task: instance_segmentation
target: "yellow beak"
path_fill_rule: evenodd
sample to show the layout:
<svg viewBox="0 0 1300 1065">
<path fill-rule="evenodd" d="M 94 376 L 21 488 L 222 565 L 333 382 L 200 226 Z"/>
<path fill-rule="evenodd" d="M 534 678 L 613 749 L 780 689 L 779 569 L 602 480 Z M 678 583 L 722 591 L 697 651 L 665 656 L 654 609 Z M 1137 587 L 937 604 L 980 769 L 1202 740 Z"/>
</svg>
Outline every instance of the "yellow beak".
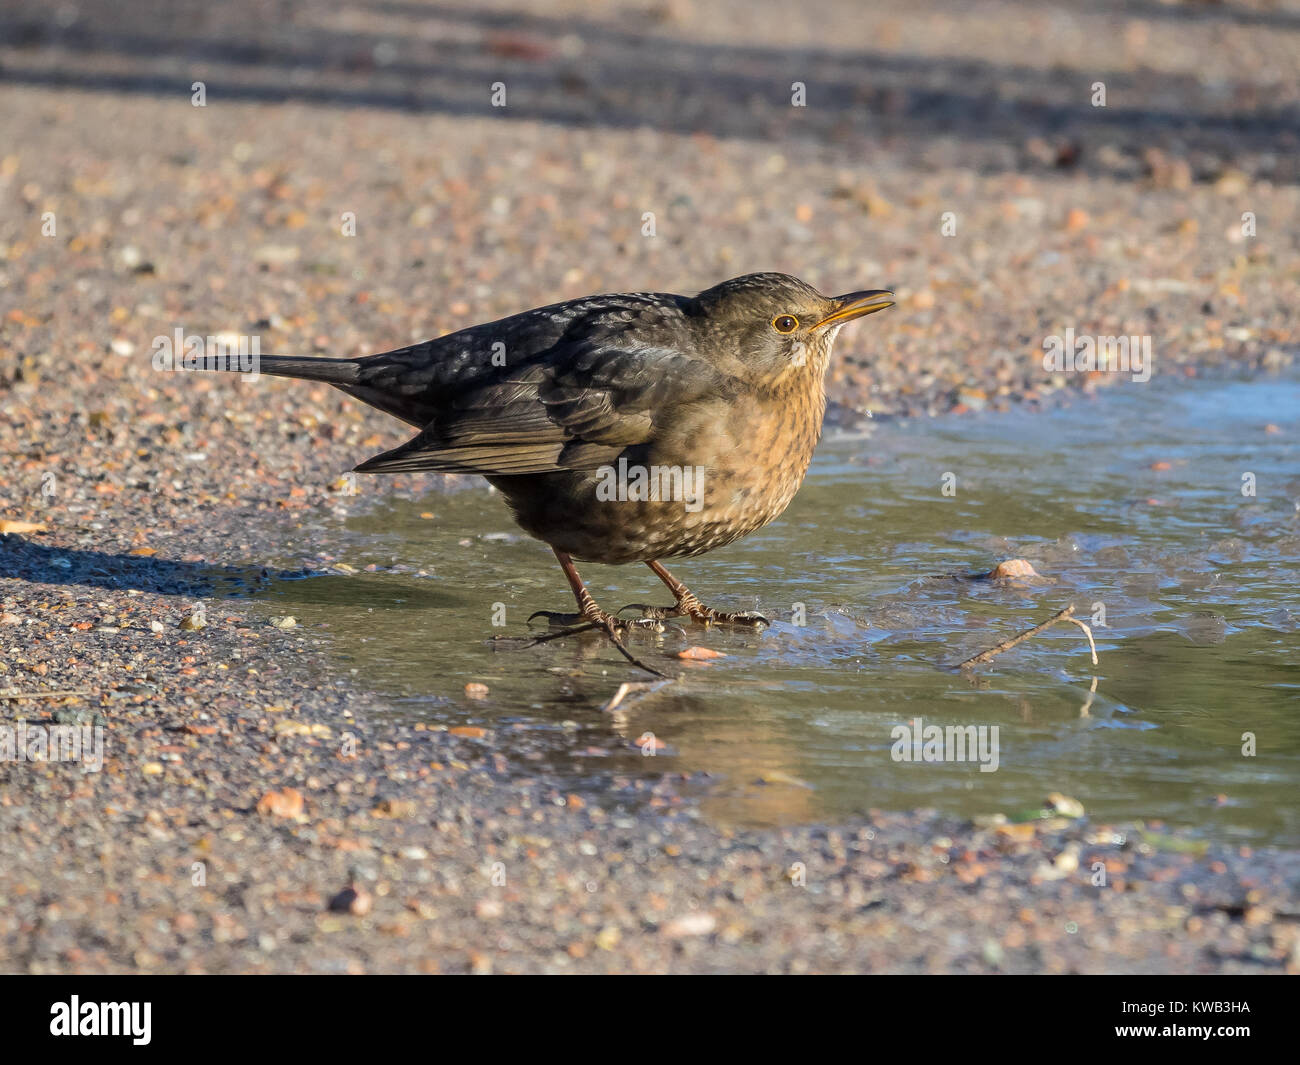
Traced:
<svg viewBox="0 0 1300 1065">
<path fill-rule="evenodd" d="M 833 325 L 838 325 L 893 306 L 892 291 L 886 290 L 866 290 L 847 294 L 835 298 L 837 308 L 813 328 L 818 329 Z"/>
</svg>

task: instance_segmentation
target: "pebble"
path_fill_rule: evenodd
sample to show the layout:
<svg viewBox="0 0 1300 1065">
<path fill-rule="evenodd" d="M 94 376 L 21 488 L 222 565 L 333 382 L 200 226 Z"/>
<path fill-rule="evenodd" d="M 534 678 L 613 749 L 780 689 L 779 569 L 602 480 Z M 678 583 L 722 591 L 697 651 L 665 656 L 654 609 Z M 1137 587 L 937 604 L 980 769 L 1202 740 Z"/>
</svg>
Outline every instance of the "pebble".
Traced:
<svg viewBox="0 0 1300 1065">
<path fill-rule="evenodd" d="M 356 916 L 363 916 L 369 913 L 373 906 L 373 897 L 365 888 L 355 885 L 350 885 L 333 896 L 329 901 L 328 908 L 331 912 L 346 913 Z"/>
<path fill-rule="evenodd" d="M 707 913 L 685 915 L 675 918 L 663 926 L 663 935 L 670 939 L 677 939 L 709 935 L 714 931 L 717 925 L 717 920 L 714 915 Z"/>
</svg>

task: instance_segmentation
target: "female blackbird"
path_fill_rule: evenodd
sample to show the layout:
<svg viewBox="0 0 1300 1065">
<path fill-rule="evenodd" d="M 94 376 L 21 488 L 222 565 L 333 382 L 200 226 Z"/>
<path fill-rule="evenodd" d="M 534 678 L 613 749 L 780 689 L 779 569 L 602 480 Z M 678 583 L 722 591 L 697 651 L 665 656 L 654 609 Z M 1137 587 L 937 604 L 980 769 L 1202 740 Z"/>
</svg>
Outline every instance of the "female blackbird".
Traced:
<svg viewBox="0 0 1300 1065">
<path fill-rule="evenodd" d="M 834 338 L 844 323 L 893 305 L 890 292 L 877 289 L 828 298 L 795 277 L 757 272 L 724 282 L 693 297 L 651 293 L 597 295 L 539 308 L 382 354 L 350 360 L 262 356 L 260 372 L 325 382 L 420 429 L 414 439 L 355 467 L 364 472 L 437 470 L 483 474 L 504 496 L 522 529 L 551 546 L 570 583 L 583 620 L 606 631 L 627 658 L 617 634 L 629 624 L 598 607 L 574 568 L 573 560 L 617 564 L 643 560 L 674 594 L 674 608 L 645 608 L 642 620 L 684 616 L 699 622 L 764 623 L 761 615 L 720 613 L 704 606 L 659 560 L 699 554 L 741 538 L 783 513 L 805 475 L 820 435 L 825 407 L 824 379 Z"/>
</svg>

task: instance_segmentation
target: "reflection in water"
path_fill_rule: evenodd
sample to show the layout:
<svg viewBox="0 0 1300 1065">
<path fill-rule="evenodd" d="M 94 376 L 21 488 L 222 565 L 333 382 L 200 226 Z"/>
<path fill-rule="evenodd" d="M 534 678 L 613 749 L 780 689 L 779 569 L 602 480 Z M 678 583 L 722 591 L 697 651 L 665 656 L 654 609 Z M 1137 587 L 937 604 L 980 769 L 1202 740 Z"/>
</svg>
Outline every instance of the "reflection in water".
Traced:
<svg viewBox="0 0 1300 1065">
<path fill-rule="evenodd" d="M 704 812 L 717 820 L 766 824 L 836 819 L 865 809 L 930 806 L 965 815 L 1035 808 L 1049 791 L 1075 796 L 1097 817 L 1156 818 L 1251 842 L 1300 842 L 1295 782 L 1300 764 L 1300 637 L 1293 589 L 1300 583 L 1300 384 L 1270 382 L 1133 386 L 1062 411 L 878 424 L 870 437 L 826 441 L 803 489 L 783 519 L 733 547 L 682 564 L 680 577 L 718 609 L 761 609 L 775 624 L 763 634 L 680 628 L 632 637 L 633 650 L 683 674 L 671 687 L 633 693 L 612 713 L 601 710 L 624 680 L 643 681 L 597 637 L 576 637 L 525 650 L 494 651 L 491 637 L 522 633 L 533 610 L 568 609 L 567 590 L 543 561 L 548 549 L 516 533 L 502 504 L 486 488 L 413 501 L 388 501 L 328 532 L 332 553 L 360 571 L 278 584 L 267 607 L 331 635 L 341 669 L 356 669 L 358 682 L 393 697 L 394 712 L 452 725 L 471 721 L 524 736 L 549 769 L 597 791 L 634 774 L 709 773 Z M 891 729 L 918 716 L 936 724 L 999 726 L 999 771 L 981 774 L 975 764 L 900 763 L 891 759 Z M 1094 631 L 1101 663 L 1094 667 L 1082 634 L 1067 625 L 1047 630 L 964 676 L 955 665 L 1072 603 Z M 599 602 L 616 605 L 653 598 L 658 582 L 643 567 L 583 569 Z M 971 580 L 1008 557 L 1029 559 L 1041 579 Z M 693 664 L 667 658 L 693 643 L 724 651 L 727 658 Z M 664 746 L 647 758 L 635 742 L 648 731 Z M 484 701 L 464 697 L 469 681 L 490 686 Z M 1246 734 L 1255 736 L 1256 755 L 1242 755 Z M 1241 493 L 1247 471 L 1257 494 Z"/>
</svg>

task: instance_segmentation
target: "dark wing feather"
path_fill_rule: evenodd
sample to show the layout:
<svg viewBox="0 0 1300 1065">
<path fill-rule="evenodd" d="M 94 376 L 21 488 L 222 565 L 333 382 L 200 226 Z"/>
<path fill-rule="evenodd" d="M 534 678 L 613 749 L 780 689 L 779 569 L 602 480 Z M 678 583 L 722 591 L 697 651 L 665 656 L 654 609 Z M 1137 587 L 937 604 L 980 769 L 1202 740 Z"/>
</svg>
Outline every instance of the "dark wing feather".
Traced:
<svg viewBox="0 0 1300 1065">
<path fill-rule="evenodd" d="M 628 321 L 645 321 L 645 313 L 611 318 L 597 313 L 571 324 L 563 337 L 519 366 L 496 368 L 495 374 L 448 382 L 432 398 L 433 416 L 420 434 L 400 447 L 362 463 L 357 470 L 371 472 L 430 470 L 498 475 L 538 474 L 563 469 L 593 469 L 612 461 L 627 447 L 652 440 L 657 416 L 667 403 L 686 403 L 706 395 L 727 393 L 733 383 L 705 360 L 687 355 L 670 343 L 681 335 L 669 319 L 660 331 L 664 344 L 645 343 L 646 330 L 629 331 Z M 655 303 L 650 312 L 666 319 L 673 311 Z"/>
</svg>

